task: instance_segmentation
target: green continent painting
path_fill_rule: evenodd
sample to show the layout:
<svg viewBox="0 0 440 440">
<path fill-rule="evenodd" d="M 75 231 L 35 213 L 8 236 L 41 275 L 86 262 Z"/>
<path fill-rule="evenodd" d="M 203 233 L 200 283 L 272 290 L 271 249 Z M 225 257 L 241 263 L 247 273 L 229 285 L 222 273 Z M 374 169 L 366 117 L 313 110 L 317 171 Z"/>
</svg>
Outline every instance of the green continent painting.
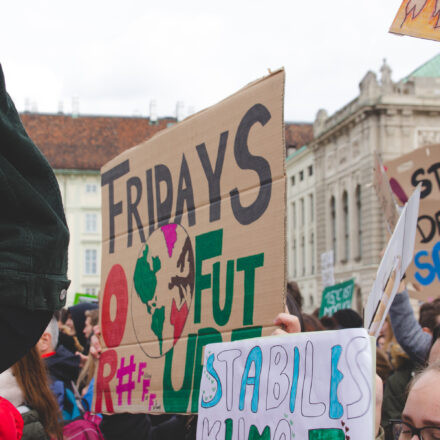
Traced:
<svg viewBox="0 0 440 440">
<path fill-rule="evenodd" d="M 137 316 L 138 324 L 133 327 L 138 341 L 148 339 L 148 343 L 140 344 L 143 351 L 150 357 L 160 357 L 167 353 L 177 342 L 181 336 L 190 310 L 194 288 L 194 258 L 191 240 L 183 227 L 176 224 L 168 224 L 154 231 L 149 238 L 141 255 L 137 260 L 133 276 L 133 280 L 135 295 L 132 299 L 132 315 Z M 143 304 L 146 308 L 146 313 L 141 315 Z M 152 340 L 158 342 L 151 344 Z"/>
<path fill-rule="evenodd" d="M 160 270 L 161 266 L 160 257 L 152 257 L 153 264 L 153 268 L 151 268 L 149 263 L 147 260 L 149 248 L 146 244 L 142 257 L 137 260 L 134 276 L 134 284 L 140 298 L 147 306 L 148 311 L 150 314 L 150 308 L 148 302 L 153 299 L 157 284 L 156 273 Z"/>
</svg>

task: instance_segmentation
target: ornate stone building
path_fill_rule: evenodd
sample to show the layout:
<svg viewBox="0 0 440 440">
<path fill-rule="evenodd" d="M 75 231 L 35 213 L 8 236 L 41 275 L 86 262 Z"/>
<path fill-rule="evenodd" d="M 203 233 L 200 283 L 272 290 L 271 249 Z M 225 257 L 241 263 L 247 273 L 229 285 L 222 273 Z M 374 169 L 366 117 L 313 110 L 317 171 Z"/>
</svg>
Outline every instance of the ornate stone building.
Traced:
<svg viewBox="0 0 440 440">
<path fill-rule="evenodd" d="M 286 160 L 287 190 L 287 204 L 286 208 L 287 214 L 287 278 L 298 282 L 301 291 L 304 298 L 304 308 L 312 310 L 319 304 L 319 299 L 316 294 L 317 288 L 316 226 L 315 187 L 315 167 L 313 150 L 304 146 L 288 156 Z"/>
<path fill-rule="evenodd" d="M 333 249 L 335 258 L 335 281 L 340 282 L 355 276 L 356 288 L 354 305 L 359 311 L 370 290 L 376 273 L 380 253 L 386 242 L 386 228 L 375 191 L 372 184 L 374 156 L 375 150 L 385 162 L 426 144 L 440 141 L 440 54 L 398 82 L 392 82 L 390 68 L 385 61 L 380 71 L 380 78 L 370 70 L 359 83 L 359 96 L 329 117 L 325 110 L 319 110 L 314 125 L 314 139 L 308 146 L 313 151 L 316 171 L 315 176 L 316 210 L 316 252 L 318 263 L 316 301 L 320 301 L 322 287 L 320 275 L 319 257 L 322 253 Z"/>
</svg>

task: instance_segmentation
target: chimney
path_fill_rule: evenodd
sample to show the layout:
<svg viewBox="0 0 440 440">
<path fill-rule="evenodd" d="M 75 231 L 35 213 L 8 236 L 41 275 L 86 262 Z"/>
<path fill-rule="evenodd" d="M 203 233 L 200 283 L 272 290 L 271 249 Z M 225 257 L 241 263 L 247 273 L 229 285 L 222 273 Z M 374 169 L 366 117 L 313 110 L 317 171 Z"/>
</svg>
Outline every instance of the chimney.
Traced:
<svg viewBox="0 0 440 440">
<path fill-rule="evenodd" d="M 64 113 L 63 108 L 64 107 L 63 102 L 61 99 L 58 103 L 58 112 L 56 113 L 61 114 L 63 114 Z"/>
<path fill-rule="evenodd" d="M 176 106 L 176 118 L 178 122 L 182 120 L 184 117 L 184 102 L 182 101 L 177 101 Z"/>
<path fill-rule="evenodd" d="M 78 118 L 79 114 L 79 98 L 78 96 L 74 96 L 72 99 L 72 118 Z"/>
<path fill-rule="evenodd" d="M 26 99 L 25 97 L 24 110 L 27 114 L 28 113 L 30 112 L 31 106 L 30 100 L 28 97 Z"/>
<path fill-rule="evenodd" d="M 31 113 L 38 113 L 38 106 L 36 101 L 32 101 L 31 106 Z"/>
<path fill-rule="evenodd" d="M 157 104 L 156 100 L 151 100 L 150 102 L 149 111 L 150 115 L 149 120 L 150 125 L 156 125 L 158 122 L 157 108 Z"/>
</svg>

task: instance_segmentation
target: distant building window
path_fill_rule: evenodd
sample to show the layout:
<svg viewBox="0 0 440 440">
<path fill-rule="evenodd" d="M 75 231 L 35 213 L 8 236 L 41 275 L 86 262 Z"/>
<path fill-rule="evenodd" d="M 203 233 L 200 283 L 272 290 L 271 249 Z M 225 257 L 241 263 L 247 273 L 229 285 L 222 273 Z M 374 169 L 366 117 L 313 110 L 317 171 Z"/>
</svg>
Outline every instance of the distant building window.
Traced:
<svg viewBox="0 0 440 440">
<path fill-rule="evenodd" d="M 97 231 L 97 214 L 95 213 L 86 213 L 85 216 L 85 232 L 88 233 L 96 233 Z"/>
<path fill-rule="evenodd" d="M 304 171 L 300 171 L 299 175 L 300 181 L 303 181 L 304 179 Z"/>
<path fill-rule="evenodd" d="M 315 248 L 314 239 L 314 235 L 312 232 L 310 240 L 311 252 L 311 274 L 313 275 L 315 272 Z"/>
<path fill-rule="evenodd" d="M 311 194 L 309 195 L 310 211 L 310 222 L 313 222 L 314 220 L 314 199 L 313 194 Z"/>
<path fill-rule="evenodd" d="M 331 229 L 331 238 L 332 246 L 334 257 L 334 261 L 336 261 L 337 252 L 337 246 L 336 225 L 336 207 L 335 198 L 333 195 L 330 200 L 330 207 Z"/>
<path fill-rule="evenodd" d="M 86 193 L 91 194 L 97 193 L 97 184 L 89 183 L 87 183 L 85 189 Z"/>
<path fill-rule="evenodd" d="M 293 242 L 293 276 L 296 277 L 297 275 L 297 256 L 296 251 L 297 253 L 296 244 L 296 239 L 294 239 Z"/>
<path fill-rule="evenodd" d="M 296 221 L 296 204 L 294 203 L 292 203 L 292 224 L 293 230 L 292 232 L 294 233 L 296 229 L 297 222 Z"/>
<path fill-rule="evenodd" d="M 96 287 L 85 287 L 85 293 L 89 295 L 97 295 L 97 292 L 98 288 Z"/>
<path fill-rule="evenodd" d="M 314 299 L 313 295 L 310 295 L 309 299 L 310 297 L 310 306 L 313 307 L 314 305 Z"/>
<path fill-rule="evenodd" d="M 304 226 L 305 222 L 305 209 L 304 198 L 301 198 L 300 201 L 300 206 L 301 226 Z"/>
<path fill-rule="evenodd" d="M 301 238 L 301 249 L 302 267 L 302 273 L 303 277 L 305 275 L 306 267 L 305 247 L 305 239 L 303 235 Z"/>
<path fill-rule="evenodd" d="M 313 175 L 313 165 L 310 165 L 308 168 L 308 175 L 311 176 Z"/>
<path fill-rule="evenodd" d="M 356 208 L 357 232 L 357 257 L 360 259 L 362 256 L 362 217 L 361 210 L 362 212 L 361 197 L 361 186 L 357 185 L 355 193 Z"/>
<path fill-rule="evenodd" d="M 97 250 L 95 249 L 86 249 L 85 252 L 85 274 L 88 275 L 96 275 L 97 273 Z"/>
<path fill-rule="evenodd" d="M 347 262 L 348 261 L 350 257 L 350 251 L 349 228 L 349 214 L 348 199 L 348 195 L 347 191 L 344 191 L 343 193 L 342 202 L 343 206 L 344 226 L 344 247 L 345 253 L 344 258 Z"/>
<path fill-rule="evenodd" d="M 291 184 L 291 186 L 294 186 L 295 184 L 295 176 L 293 176 L 295 175 L 291 176 L 290 180 Z"/>
</svg>

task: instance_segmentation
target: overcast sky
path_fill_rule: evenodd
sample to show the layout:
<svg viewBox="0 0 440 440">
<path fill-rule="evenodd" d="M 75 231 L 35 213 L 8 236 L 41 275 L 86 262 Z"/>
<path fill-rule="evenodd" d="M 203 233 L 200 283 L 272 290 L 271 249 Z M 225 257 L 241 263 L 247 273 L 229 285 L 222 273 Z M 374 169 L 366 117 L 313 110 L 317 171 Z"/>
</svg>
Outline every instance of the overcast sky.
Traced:
<svg viewBox="0 0 440 440">
<path fill-rule="evenodd" d="M 214 1 L 206 0 L 167 1 L 133 0 L 78 0 L 74 1 L 16 0 L 3 8 L 0 32 L 0 58 L 6 78 L 7 87 L 19 110 L 25 110 L 26 99 L 41 112 L 56 113 L 62 100 L 64 112 L 71 112 L 73 96 L 79 97 L 79 109 L 81 114 L 135 115 L 149 115 L 149 102 L 156 99 L 158 114 L 174 116 L 177 101 L 184 101 L 185 112 L 197 111 L 215 103 L 253 80 L 267 74 L 267 69 L 286 68 L 285 116 L 288 121 L 313 121 L 319 108 L 334 112 L 357 95 L 359 82 L 368 70 L 379 71 L 384 57 L 393 70 L 393 80 L 400 79 L 440 51 L 440 43 L 389 34 L 388 30 L 402 0 L 233 0 Z"/>
</svg>

